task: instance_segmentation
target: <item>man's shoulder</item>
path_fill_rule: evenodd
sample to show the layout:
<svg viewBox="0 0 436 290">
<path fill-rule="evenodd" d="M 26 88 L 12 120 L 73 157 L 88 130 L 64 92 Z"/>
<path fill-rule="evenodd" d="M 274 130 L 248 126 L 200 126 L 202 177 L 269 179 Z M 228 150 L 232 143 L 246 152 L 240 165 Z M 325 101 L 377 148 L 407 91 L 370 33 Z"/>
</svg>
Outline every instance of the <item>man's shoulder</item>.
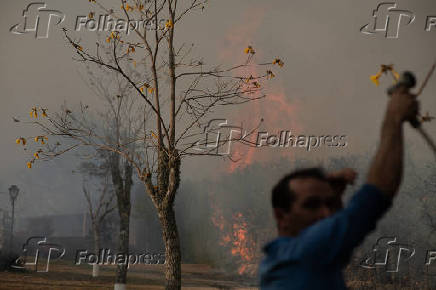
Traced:
<svg viewBox="0 0 436 290">
<path fill-rule="evenodd" d="M 285 246 L 287 246 L 295 240 L 295 238 L 286 236 L 279 236 L 265 244 L 262 249 L 263 252 L 267 255 L 273 255 L 277 253 L 281 249 Z"/>
<path fill-rule="evenodd" d="M 366 183 L 360 187 L 351 199 L 347 207 L 349 209 L 356 209 L 356 206 L 363 207 L 370 207 L 376 212 L 382 212 L 389 208 L 392 204 L 392 199 L 390 198 L 384 193 L 376 186 L 371 184 Z"/>
</svg>

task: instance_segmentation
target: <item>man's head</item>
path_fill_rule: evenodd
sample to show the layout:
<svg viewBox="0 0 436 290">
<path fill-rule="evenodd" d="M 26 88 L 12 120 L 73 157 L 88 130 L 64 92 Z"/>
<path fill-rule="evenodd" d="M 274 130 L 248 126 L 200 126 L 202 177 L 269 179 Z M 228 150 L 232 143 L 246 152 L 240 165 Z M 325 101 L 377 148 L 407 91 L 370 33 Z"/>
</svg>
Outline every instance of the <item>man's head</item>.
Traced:
<svg viewBox="0 0 436 290">
<path fill-rule="evenodd" d="M 329 216 L 340 207 L 340 199 L 333 189 L 329 180 L 321 168 L 308 168 L 295 171 L 283 177 L 273 189 L 272 194 L 272 205 L 279 232 L 279 235 L 292 236 L 298 235 L 300 231 L 311 225 L 319 220 Z"/>
</svg>

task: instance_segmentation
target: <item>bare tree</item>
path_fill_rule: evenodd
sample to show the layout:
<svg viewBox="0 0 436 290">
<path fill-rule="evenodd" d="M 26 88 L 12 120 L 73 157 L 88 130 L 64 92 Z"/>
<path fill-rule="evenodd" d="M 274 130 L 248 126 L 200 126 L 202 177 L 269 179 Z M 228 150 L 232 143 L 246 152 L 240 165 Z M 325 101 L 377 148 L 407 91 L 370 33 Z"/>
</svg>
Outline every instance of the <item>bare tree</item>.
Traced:
<svg viewBox="0 0 436 290">
<path fill-rule="evenodd" d="M 114 201 L 115 195 L 112 185 L 109 179 L 111 172 L 107 162 L 102 163 L 104 165 L 96 166 L 92 163 L 88 162 L 83 164 L 82 162 L 81 171 L 85 176 L 83 181 L 82 188 L 86 201 L 92 225 L 92 230 L 94 245 L 94 251 L 98 254 L 101 249 L 101 243 L 100 239 L 102 235 L 102 227 L 108 215 L 113 212 L 116 208 Z M 101 185 L 97 188 L 91 189 L 93 188 L 89 181 L 86 181 L 87 177 L 98 176 Z M 99 266 L 96 262 L 93 266 L 92 277 L 99 277 Z"/>
<path fill-rule="evenodd" d="M 138 146 L 130 140 L 139 134 L 147 122 L 147 109 L 137 103 L 141 100 L 129 96 L 129 85 L 115 74 L 101 74 L 92 72 L 92 68 L 87 67 L 86 82 L 92 91 L 103 100 L 102 110 L 91 110 L 89 106 L 81 103 L 78 109 L 69 108 L 65 103 L 61 108 L 60 112 L 52 114 L 43 108 L 32 108 L 31 115 L 34 120 L 29 123 L 37 125 L 43 131 L 43 135 L 33 136 L 35 143 L 27 143 L 28 138 L 21 137 L 17 139 L 17 143 L 36 147 L 32 158 L 28 163 L 29 169 L 38 160 L 49 160 L 74 150 L 79 153 L 80 157 L 92 161 L 82 162 L 79 171 L 88 175 L 101 178 L 109 174 L 115 194 L 117 207 L 120 220 L 118 249 L 120 253 L 129 254 L 129 237 L 131 202 L 130 198 L 133 181 L 133 168 L 131 162 L 126 157 L 135 155 Z M 125 285 L 127 277 L 127 266 L 124 262 L 117 265 L 116 284 Z M 51 136 L 49 142 L 47 136 Z"/>
<path fill-rule="evenodd" d="M 79 120 L 70 109 L 47 117 L 48 122 L 34 121 L 47 135 L 67 137 L 75 142 L 66 148 L 50 147 L 46 150 L 40 150 L 39 154 L 49 157 L 54 157 L 82 146 L 89 146 L 111 152 L 113 168 L 112 177 L 117 194 L 122 227 L 127 233 L 120 231 L 120 242 L 128 242 L 128 227 L 122 226 L 127 223 L 130 210 L 130 197 L 122 195 L 130 191 L 132 169 L 144 185 L 156 208 L 161 225 L 165 250 L 165 265 L 166 289 L 181 289 L 181 261 L 180 244 L 173 205 L 181 178 L 181 159 L 188 156 L 216 156 L 218 147 L 237 141 L 252 146 L 256 145 L 247 138 L 255 131 L 242 133 L 237 137 L 230 135 L 216 141 L 216 146 L 208 147 L 208 139 L 204 140 L 205 131 L 201 129 L 208 122 L 215 110 L 221 107 L 239 105 L 265 97 L 263 81 L 274 77 L 272 66 L 284 66 L 280 59 L 262 63 L 255 63 L 255 50 L 250 45 L 240 51 L 242 56 L 245 52 L 246 58 L 243 62 L 226 67 L 208 64 L 201 58 L 191 57 L 192 46 L 183 43 L 178 46 L 175 42 L 176 28 L 182 23 L 182 19 L 192 12 L 201 12 L 208 2 L 203 0 L 193 0 L 182 2 L 175 0 L 129 1 L 121 0 L 121 9 L 108 9 L 97 1 L 92 0 L 92 5 L 124 24 L 130 35 L 113 29 L 104 42 L 97 42 L 95 48 L 84 47 L 64 29 L 66 39 L 74 48 L 78 61 L 95 65 L 114 73 L 127 84 L 126 90 L 138 100 L 142 100 L 142 118 L 132 118 L 132 114 L 124 115 L 129 120 L 144 121 L 138 126 L 131 126 L 131 122 L 127 121 L 124 139 L 117 130 L 114 139 L 105 137 Z M 117 276 L 117 284 L 126 284 L 126 276 Z M 120 121 L 118 110 L 112 110 L 116 120 Z M 123 94 L 117 94 L 119 101 L 128 97 Z M 120 173 L 121 161 L 123 165 L 124 176 Z M 154 125 L 145 121 L 152 117 Z M 269 67 L 259 73 L 260 67 Z M 89 17 L 94 17 L 95 12 L 91 11 Z M 136 23 L 142 23 L 145 29 Z"/>
</svg>

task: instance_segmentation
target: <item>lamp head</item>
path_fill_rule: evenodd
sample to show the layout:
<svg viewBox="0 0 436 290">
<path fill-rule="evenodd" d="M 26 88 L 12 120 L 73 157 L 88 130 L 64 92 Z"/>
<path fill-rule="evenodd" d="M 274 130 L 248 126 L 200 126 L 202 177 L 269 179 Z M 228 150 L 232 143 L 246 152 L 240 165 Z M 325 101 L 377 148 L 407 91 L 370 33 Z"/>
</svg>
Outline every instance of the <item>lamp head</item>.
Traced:
<svg viewBox="0 0 436 290">
<path fill-rule="evenodd" d="M 19 187 L 18 189 L 17 185 L 11 185 L 9 189 L 9 192 L 11 200 L 15 200 L 17 198 L 19 191 Z"/>
</svg>

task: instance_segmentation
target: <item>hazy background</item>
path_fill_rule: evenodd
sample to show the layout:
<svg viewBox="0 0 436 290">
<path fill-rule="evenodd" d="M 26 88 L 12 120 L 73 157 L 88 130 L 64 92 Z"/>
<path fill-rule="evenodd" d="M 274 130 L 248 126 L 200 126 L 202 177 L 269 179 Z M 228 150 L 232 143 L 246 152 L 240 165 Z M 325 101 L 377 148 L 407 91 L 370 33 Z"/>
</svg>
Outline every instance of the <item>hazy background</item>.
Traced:
<svg viewBox="0 0 436 290">
<path fill-rule="evenodd" d="M 381 34 L 369 36 L 358 32 L 369 20 L 379 1 L 309 1 L 221 0 L 211 2 L 202 13 L 195 13 L 185 19 L 179 28 L 177 42 L 196 43 L 195 56 L 203 56 L 208 63 L 232 64 L 247 45 L 253 45 L 259 58 L 271 60 L 278 55 L 286 64 L 277 74 L 271 93 L 284 99 L 262 100 L 259 104 L 240 107 L 235 122 L 255 123 L 262 116 L 276 131 L 297 129 L 308 135 L 336 134 L 347 135 L 348 146 L 342 149 L 330 148 L 308 152 L 303 149 L 280 148 L 263 150 L 262 155 L 256 151 L 242 156 L 240 168 L 247 165 L 245 158 L 264 162 L 288 157 L 290 163 L 297 158 L 311 159 L 321 163 L 329 158 L 373 151 L 378 139 L 379 127 L 387 99 L 383 91 L 391 82 L 391 78 L 382 78 L 380 87 L 373 86 L 368 77 L 377 72 L 380 64 L 394 63 L 399 71 L 407 69 L 415 72 L 421 81 L 436 57 L 436 28 L 429 32 L 424 31 L 426 16 L 436 15 L 436 4 L 433 0 L 421 1 L 397 1 L 399 9 L 411 10 L 417 15 L 414 23 L 401 29 L 399 39 L 387 39 Z M 25 163 L 28 158 L 15 143 L 16 137 L 36 134 L 30 127 L 12 121 L 12 117 L 27 119 L 30 108 L 36 105 L 55 110 L 63 103 L 76 104 L 83 101 L 92 107 L 98 105 L 98 101 L 84 83 L 79 72 L 81 66 L 72 60 L 72 50 L 59 30 L 52 28 L 48 39 L 35 39 L 33 34 L 15 35 L 8 32 L 11 26 L 22 21 L 21 12 L 31 1 L 0 1 L 1 76 L 0 139 L 1 164 L 0 169 L 0 192 L 6 192 L 10 184 L 17 184 L 24 193 L 17 198 L 17 217 L 83 212 L 85 207 L 81 190 L 81 177 L 70 174 L 75 165 L 72 153 L 55 161 L 37 163 L 30 171 Z M 232 172 L 239 165 L 229 165 L 229 161 L 210 157 L 187 160 L 183 165 L 183 178 L 193 180 L 214 178 L 222 172 Z M 63 25 L 71 30 L 74 26 L 76 16 L 89 14 L 90 8 L 88 0 L 75 1 L 46 1 L 48 8 L 59 10 L 67 15 Z M 407 152 L 417 164 L 434 157 L 416 133 L 407 128 Z M 421 99 L 423 110 L 436 114 L 436 79 L 433 77 Z M 78 39 L 92 41 L 95 34 L 91 32 L 74 33 Z M 0 196 L 0 207 L 9 209 L 8 194 Z M 426 125 L 430 134 L 436 137 L 436 122 Z M 250 180 L 243 180 L 239 186 L 245 186 Z M 114 1 L 107 1 L 107 7 Z M 114 6 L 120 6 L 116 0 Z"/>
</svg>

